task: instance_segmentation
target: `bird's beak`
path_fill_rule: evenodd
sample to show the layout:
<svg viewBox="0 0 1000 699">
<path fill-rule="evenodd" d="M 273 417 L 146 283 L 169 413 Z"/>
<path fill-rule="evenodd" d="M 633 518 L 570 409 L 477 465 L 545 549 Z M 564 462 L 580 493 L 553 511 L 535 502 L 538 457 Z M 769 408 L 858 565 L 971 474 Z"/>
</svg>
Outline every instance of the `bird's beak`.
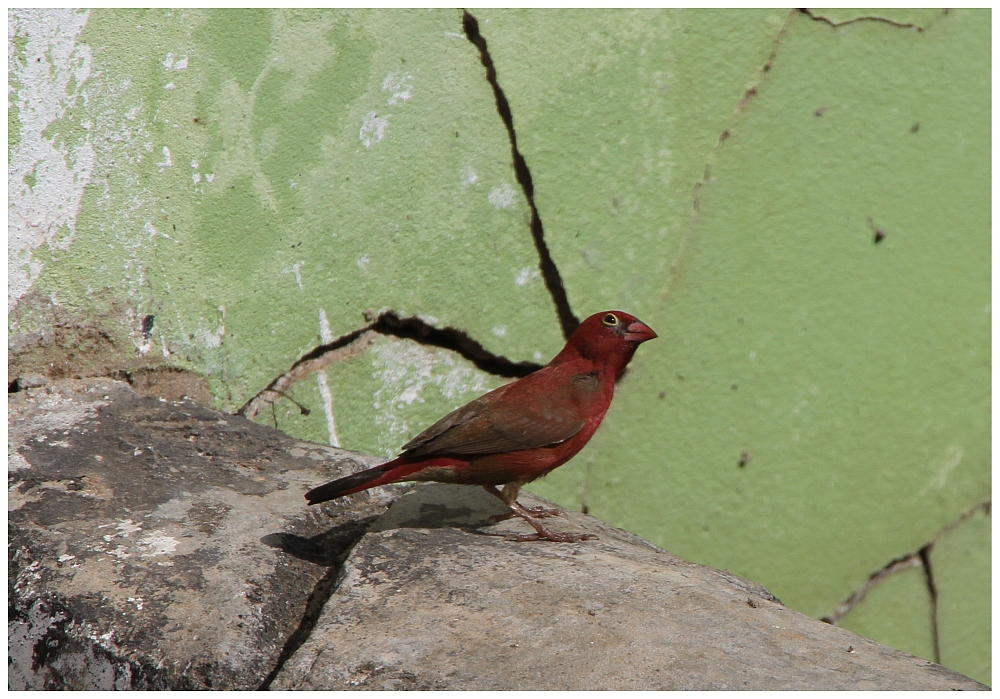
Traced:
<svg viewBox="0 0 1000 699">
<path fill-rule="evenodd" d="M 626 331 L 623 336 L 625 340 L 642 343 L 641 342 L 657 338 L 657 334 L 649 327 L 640 321 L 635 321 L 627 326 Z"/>
</svg>

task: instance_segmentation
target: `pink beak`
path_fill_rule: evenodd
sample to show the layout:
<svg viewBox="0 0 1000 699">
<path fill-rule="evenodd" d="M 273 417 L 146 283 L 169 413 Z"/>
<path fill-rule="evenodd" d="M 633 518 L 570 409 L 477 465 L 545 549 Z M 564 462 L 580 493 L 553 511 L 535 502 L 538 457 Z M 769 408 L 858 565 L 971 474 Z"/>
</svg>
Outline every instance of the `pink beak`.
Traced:
<svg viewBox="0 0 1000 699">
<path fill-rule="evenodd" d="M 657 338 L 657 334 L 647 325 L 637 320 L 628 325 L 624 334 L 624 339 L 626 340 L 640 343 L 649 340 Z"/>
</svg>

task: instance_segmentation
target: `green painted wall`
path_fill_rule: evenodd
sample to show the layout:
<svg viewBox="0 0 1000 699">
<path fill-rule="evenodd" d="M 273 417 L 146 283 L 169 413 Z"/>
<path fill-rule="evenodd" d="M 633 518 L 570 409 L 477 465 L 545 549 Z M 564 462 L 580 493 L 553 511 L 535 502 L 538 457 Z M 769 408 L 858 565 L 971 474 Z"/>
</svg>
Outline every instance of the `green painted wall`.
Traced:
<svg viewBox="0 0 1000 699">
<path fill-rule="evenodd" d="M 867 16 L 847 11 L 480 11 L 475 12 L 513 116 L 518 146 L 530 169 L 547 243 L 576 316 L 621 307 L 649 321 L 662 338 L 641 348 L 600 433 L 580 456 L 532 489 L 636 532 L 684 557 L 758 579 L 796 610 L 825 617 L 881 567 L 934 541 L 935 616 L 917 569 L 892 577 L 843 619 L 844 625 L 912 652 L 932 656 L 936 627 L 942 662 L 989 683 L 989 529 L 974 516 L 946 534 L 941 531 L 990 495 L 990 11 L 893 10 Z M 28 10 L 9 13 L 9 333 L 20 338 L 55 322 L 26 301 L 40 299 L 84 317 L 117 309 L 132 354 L 195 370 L 207 378 L 218 406 L 234 411 L 313 348 L 366 325 L 364 311 L 388 310 L 461 330 L 492 352 L 516 361 L 548 361 L 564 340 L 529 231 L 529 204 L 513 170 L 510 142 L 477 48 L 464 36 L 461 11 Z M 303 378 L 288 391 L 310 414 L 281 399 L 257 417 L 295 435 L 386 455 L 446 411 L 503 382 L 449 350 L 382 336 L 362 352 Z"/>
</svg>

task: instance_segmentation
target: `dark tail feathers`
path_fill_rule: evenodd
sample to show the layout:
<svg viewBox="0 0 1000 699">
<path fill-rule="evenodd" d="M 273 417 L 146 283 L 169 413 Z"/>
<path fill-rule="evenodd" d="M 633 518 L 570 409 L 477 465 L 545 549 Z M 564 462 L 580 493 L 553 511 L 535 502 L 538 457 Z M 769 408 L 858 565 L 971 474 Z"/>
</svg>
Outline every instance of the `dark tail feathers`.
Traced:
<svg viewBox="0 0 1000 699">
<path fill-rule="evenodd" d="M 399 481 L 418 468 L 400 469 L 402 459 L 397 459 L 387 463 L 335 480 L 308 491 L 305 495 L 309 505 L 317 504 L 388 483 Z"/>
</svg>

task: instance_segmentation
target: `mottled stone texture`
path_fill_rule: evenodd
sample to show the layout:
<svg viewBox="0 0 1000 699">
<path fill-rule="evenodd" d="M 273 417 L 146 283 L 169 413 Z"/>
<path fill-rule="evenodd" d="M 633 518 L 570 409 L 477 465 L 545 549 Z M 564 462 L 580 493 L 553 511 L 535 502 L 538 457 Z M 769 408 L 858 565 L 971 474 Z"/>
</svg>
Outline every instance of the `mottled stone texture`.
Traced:
<svg viewBox="0 0 1000 699">
<path fill-rule="evenodd" d="M 978 688 L 962 675 L 788 610 L 761 585 L 680 559 L 591 517 L 574 513 L 551 526 L 592 532 L 601 538 L 579 544 L 508 541 L 504 536 L 526 524 L 490 519 L 505 510 L 497 500 L 476 487 L 425 485 L 397 499 L 403 488 L 378 489 L 307 509 L 301 493 L 319 483 L 376 462 L 376 458 L 288 438 L 275 430 L 191 403 L 137 395 L 123 382 L 87 378 L 37 386 L 9 394 L 9 685 L 16 689 L 446 688 L 450 689 L 887 688 Z"/>
<path fill-rule="evenodd" d="M 273 429 L 189 403 L 140 397 L 121 382 L 94 379 L 64 382 L 11 394 L 9 453 L 9 685 L 20 689 L 201 688 L 254 689 L 277 660 L 288 637 L 298 628 L 313 589 L 321 589 L 346 548 L 387 503 L 385 492 L 365 495 L 307 511 L 300 493 L 314 483 L 354 470 L 372 458 L 288 438 Z M 296 557 L 284 549 L 305 551 Z"/>
<path fill-rule="evenodd" d="M 339 587 L 327 603 L 311 637 L 285 665 L 272 689 L 626 690 L 766 689 L 975 689 L 983 686 L 950 670 L 810 618 L 785 607 L 764 588 L 730 574 L 684 561 L 632 535 L 575 512 L 555 526 L 598 534 L 599 540 L 577 544 L 519 543 L 474 531 L 470 527 L 488 525 L 496 506 L 485 492 L 459 486 L 427 485 L 402 496 L 359 543 L 345 562 Z M 527 527 L 519 522 L 503 524 L 496 533 Z M 534 505 L 546 501 L 526 497 Z"/>
</svg>

